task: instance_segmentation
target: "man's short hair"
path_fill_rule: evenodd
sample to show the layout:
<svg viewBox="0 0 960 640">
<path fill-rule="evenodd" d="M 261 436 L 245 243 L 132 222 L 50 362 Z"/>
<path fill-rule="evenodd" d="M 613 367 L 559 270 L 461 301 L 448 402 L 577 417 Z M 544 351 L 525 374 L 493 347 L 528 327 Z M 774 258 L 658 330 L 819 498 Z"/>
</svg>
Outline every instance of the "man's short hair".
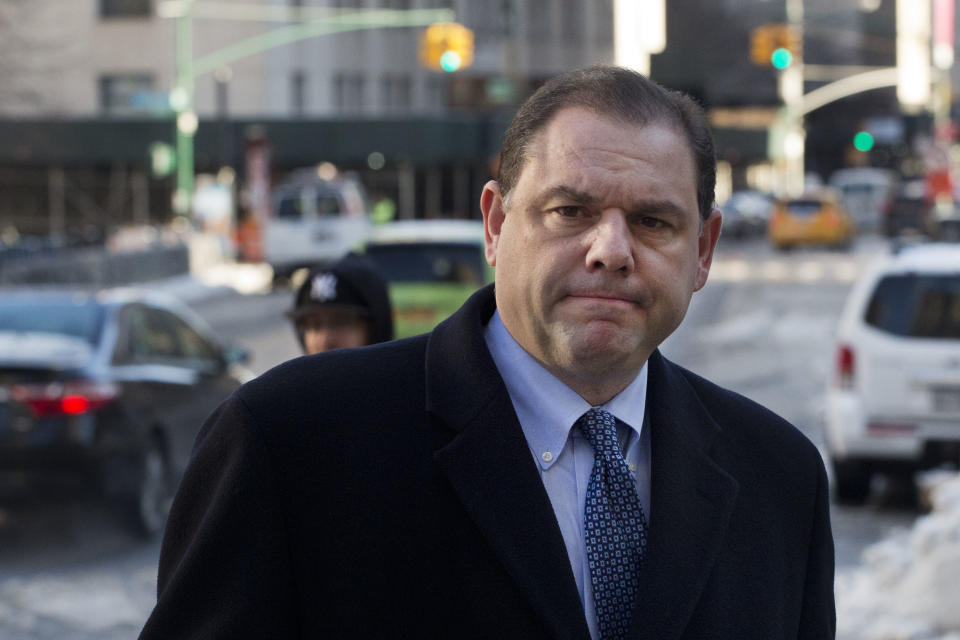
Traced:
<svg viewBox="0 0 960 640">
<path fill-rule="evenodd" d="M 697 199 L 701 219 L 706 219 L 712 210 L 715 196 L 716 169 L 715 146 L 703 109 L 687 95 L 667 89 L 636 72 L 622 67 L 599 65 L 558 75 L 545 83 L 521 106 L 508 128 L 501 148 L 498 178 L 501 196 L 505 198 L 516 183 L 525 164 L 527 149 L 535 135 L 561 110 L 572 107 L 581 107 L 628 124 L 643 126 L 653 122 L 675 127 L 686 136 L 693 154 L 697 176 Z"/>
</svg>

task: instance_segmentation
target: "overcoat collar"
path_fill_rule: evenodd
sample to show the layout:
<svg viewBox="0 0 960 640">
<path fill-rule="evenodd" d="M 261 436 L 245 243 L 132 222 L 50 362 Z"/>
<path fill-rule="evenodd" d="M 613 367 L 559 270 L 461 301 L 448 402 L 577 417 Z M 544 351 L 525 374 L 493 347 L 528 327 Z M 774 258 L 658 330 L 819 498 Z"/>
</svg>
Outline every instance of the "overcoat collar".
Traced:
<svg viewBox="0 0 960 640">
<path fill-rule="evenodd" d="M 436 461 L 467 510 L 554 638 L 587 639 L 589 635 L 560 530 L 507 392 L 484 341 L 482 327 L 494 312 L 495 304 L 492 284 L 473 295 L 457 313 L 437 327 L 429 338 L 426 361 L 427 411 L 457 435 L 434 453 Z M 678 368 L 657 353 L 651 356 L 647 397 L 652 439 L 652 515 L 640 596 L 634 614 L 632 637 L 666 639 L 680 637 L 693 610 L 722 544 L 739 485 L 710 456 L 711 445 L 720 430 Z"/>
<path fill-rule="evenodd" d="M 651 521 L 639 596 L 633 618 L 632 637 L 667 640 L 681 637 L 722 548 L 739 489 L 739 483 L 721 467 L 715 456 L 722 434 L 719 426 L 704 406 L 682 370 L 657 352 L 650 357 L 647 403 L 651 432 Z"/>
<path fill-rule="evenodd" d="M 482 327 L 492 315 L 495 304 L 491 285 L 474 294 L 459 311 L 435 329 L 428 342 L 426 364 L 427 410 L 445 426 L 458 433 L 450 442 L 435 452 L 436 461 L 468 511 L 553 638 L 589 640 L 588 631 L 560 529 L 507 392 L 484 341 Z"/>
</svg>

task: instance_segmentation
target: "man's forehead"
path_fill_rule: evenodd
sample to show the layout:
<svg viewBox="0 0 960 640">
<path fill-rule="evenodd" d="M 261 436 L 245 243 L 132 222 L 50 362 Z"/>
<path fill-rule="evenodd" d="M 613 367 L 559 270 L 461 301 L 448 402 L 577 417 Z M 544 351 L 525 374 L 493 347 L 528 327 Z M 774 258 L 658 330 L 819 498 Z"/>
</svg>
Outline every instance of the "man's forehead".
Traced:
<svg viewBox="0 0 960 640">
<path fill-rule="evenodd" d="M 628 123 L 583 109 L 564 109 L 534 136 L 526 150 L 520 178 L 533 179 L 538 190 L 555 186 L 554 182 L 586 191 L 596 178 L 582 169 L 606 169 L 619 178 L 627 178 L 631 170 L 657 165 L 675 165 L 675 170 L 690 174 L 692 191 L 696 192 L 696 169 L 693 151 L 682 131 L 666 122 Z M 544 182 L 549 177 L 550 184 Z"/>
</svg>

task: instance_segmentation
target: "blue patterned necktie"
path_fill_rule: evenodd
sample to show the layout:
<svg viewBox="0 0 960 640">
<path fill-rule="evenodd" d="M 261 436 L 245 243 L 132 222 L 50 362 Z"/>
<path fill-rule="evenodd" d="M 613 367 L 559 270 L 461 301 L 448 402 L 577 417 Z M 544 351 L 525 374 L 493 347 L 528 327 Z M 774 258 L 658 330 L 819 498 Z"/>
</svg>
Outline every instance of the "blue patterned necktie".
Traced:
<svg viewBox="0 0 960 640">
<path fill-rule="evenodd" d="M 591 408 L 576 423 L 594 450 L 594 461 L 587 490 L 584 516 L 585 540 L 596 611 L 601 640 L 616 640 L 627 637 L 631 613 L 639 587 L 639 575 L 643 560 L 647 536 L 647 525 L 634 481 L 621 452 L 616 431 L 616 417 L 603 409 Z"/>
</svg>

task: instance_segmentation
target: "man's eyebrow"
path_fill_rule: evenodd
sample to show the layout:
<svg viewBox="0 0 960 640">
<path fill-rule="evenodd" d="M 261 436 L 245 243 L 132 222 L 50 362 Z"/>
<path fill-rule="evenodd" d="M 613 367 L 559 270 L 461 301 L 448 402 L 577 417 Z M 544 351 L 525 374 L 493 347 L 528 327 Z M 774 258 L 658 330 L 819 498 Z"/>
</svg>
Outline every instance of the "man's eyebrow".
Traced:
<svg viewBox="0 0 960 640">
<path fill-rule="evenodd" d="M 686 211 L 683 207 L 669 200 L 644 200 L 633 204 L 628 209 L 628 213 L 636 215 L 651 214 L 657 213 L 681 216 L 685 215 Z"/>
<path fill-rule="evenodd" d="M 583 204 L 594 204 L 600 200 L 599 196 L 565 185 L 559 185 L 549 188 L 540 194 L 536 201 L 537 208 L 540 208 L 551 200 L 556 199 Z"/>
<path fill-rule="evenodd" d="M 600 196 L 565 185 L 559 185 L 547 189 L 536 200 L 537 207 L 542 208 L 546 203 L 555 198 L 570 202 L 588 205 L 600 202 Z M 687 210 L 671 200 L 649 200 L 645 199 L 630 203 L 627 208 L 627 214 L 639 215 L 659 213 L 680 216 L 684 216 Z"/>
</svg>

